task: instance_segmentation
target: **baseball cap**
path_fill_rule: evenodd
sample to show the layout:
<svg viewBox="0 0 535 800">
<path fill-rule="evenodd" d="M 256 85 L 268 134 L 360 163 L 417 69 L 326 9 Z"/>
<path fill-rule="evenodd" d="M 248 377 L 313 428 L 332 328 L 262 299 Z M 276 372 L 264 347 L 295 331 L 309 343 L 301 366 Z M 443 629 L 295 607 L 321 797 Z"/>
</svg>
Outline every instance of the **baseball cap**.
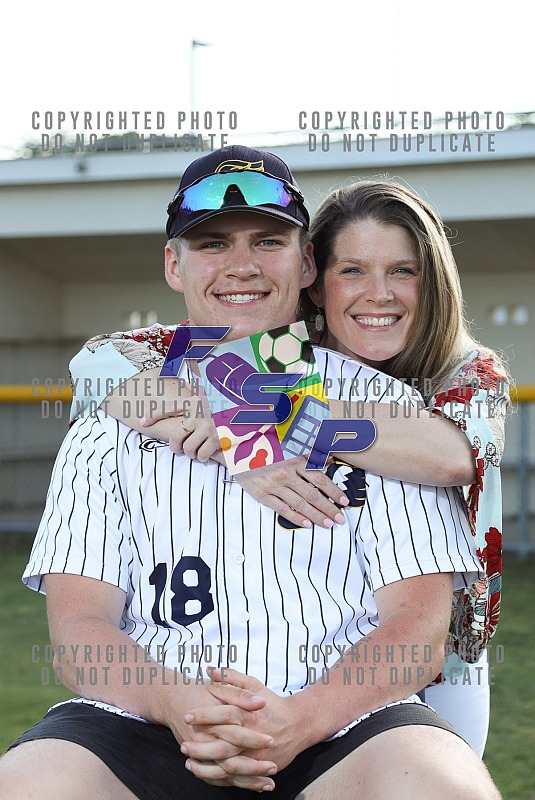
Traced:
<svg viewBox="0 0 535 800">
<path fill-rule="evenodd" d="M 168 207 L 168 219 L 166 231 L 169 238 L 179 237 L 194 226 L 220 213 L 247 209 L 281 219 L 291 224 L 308 229 L 309 225 L 309 215 L 304 203 L 304 198 L 290 170 L 284 161 L 274 154 L 240 145 L 233 145 L 212 152 L 195 160 L 186 168 L 176 192 Z"/>
</svg>

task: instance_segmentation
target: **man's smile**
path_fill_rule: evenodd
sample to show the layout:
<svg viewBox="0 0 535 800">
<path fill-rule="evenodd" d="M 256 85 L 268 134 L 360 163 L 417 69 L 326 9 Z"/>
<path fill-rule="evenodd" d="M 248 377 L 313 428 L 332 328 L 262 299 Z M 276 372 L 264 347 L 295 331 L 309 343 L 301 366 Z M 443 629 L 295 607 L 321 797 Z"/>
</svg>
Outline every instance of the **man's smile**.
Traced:
<svg viewBox="0 0 535 800">
<path fill-rule="evenodd" d="M 215 296 L 220 300 L 235 304 L 241 304 L 253 302 L 262 299 L 270 293 L 266 292 L 250 292 L 248 293 L 234 293 L 216 294 Z"/>
</svg>

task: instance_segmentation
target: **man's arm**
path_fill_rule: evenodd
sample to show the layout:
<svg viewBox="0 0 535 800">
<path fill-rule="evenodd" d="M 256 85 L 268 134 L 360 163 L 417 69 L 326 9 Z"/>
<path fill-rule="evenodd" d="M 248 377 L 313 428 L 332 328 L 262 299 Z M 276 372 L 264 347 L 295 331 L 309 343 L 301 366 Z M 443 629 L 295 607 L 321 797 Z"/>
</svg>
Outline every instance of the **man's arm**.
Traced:
<svg viewBox="0 0 535 800">
<path fill-rule="evenodd" d="M 240 709 L 221 706 L 194 710 L 189 717 L 190 726 L 200 726 L 206 733 L 217 734 L 218 725 L 235 725 L 245 733 L 249 726 L 270 734 L 276 742 L 269 752 L 269 758 L 276 762 L 279 770 L 288 764 L 303 750 L 333 735 L 361 716 L 388 703 L 406 698 L 428 684 L 430 675 L 435 676 L 440 671 L 444 656 L 444 643 L 449 623 L 453 582 L 451 573 L 438 573 L 413 577 L 384 586 L 375 593 L 379 614 L 379 626 L 352 649 L 346 651 L 327 673 L 327 678 L 289 697 L 282 698 L 267 689 L 257 680 L 231 670 L 216 674 L 226 681 L 269 699 L 266 707 L 253 715 Z M 211 761 L 216 745 L 212 742 L 193 742 L 191 738 L 184 741 L 183 750 L 189 756 L 193 773 L 209 782 L 217 783 L 224 775 L 224 769 Z M 256 758 L 264 758 L 267 751 L 254 751 L 246 755 Z"/>
<path fill-rule="evenodd" d="M 317 683 L 292 697 L 300 717 L 306 719 L 311 726 L 308 737 L 318 742 L 332 735 L 358 717 L 382 705 L 403 699 L 428 685 L 431 676 L 436 677 L 443 665 L 445 642 L 451 614 L 451 600 L 453 589 L 452 573 L 439 573 L 412 577 L 386 585 L 376 591 L 375 596 L 379 614 L 379 627 L 358 642 L 361 660 L 356 662 L 354 652 L 346 652 L 330 670 L 328 684 Z M 355 668 L 360 666 L 363 670 L 364 682 L 362 686 L 355 686 Z M 321 703 L 322 714 L 316 715 L 317 703 Z M 374 648 L 379 657 L 377 664 L 373 659 Z M 353 677 L 353 685 L 346 684 L 348 676 Z M 368 659 L 365 663 L 365 651 Z"/>
<path fill-rule="evenodd" d="M 178 742 L 182 742 L 186 735 L 191 739 L 192 731 L 185 721 L 185 714 L 196 706 L 239 703 L 243 710 L 256 711 L 265 705 L 265 700 L 254 696 L 250 691 L 228 685 L 219 687 L 216 695 L 208 678 L 204 685 L 177 683 L 173 672 L 157 662 L 119 628 L 126 595 L 119 587 L 91 578 L 68 574 L 48 574 L 44 577 L 47 593 L 47 608 L 51 640 L 55 655 L 54 666 L 66 688 L 86 698 L 116 706 L 151 722 L 165 725 L 171 729 Z M 271 735 L 250 729 L 244 738 L 243 732 L 231 728 L 222 731 L 218 743 L 218 756 L 222 763 L 242 751 L 245 739 L 249 742 L 246 747 L 268 751 L 271 741 Z M 237 775 L 231 785 L 261 789 L 272 782 L 267 776 L 275 766 L 272 760 L 259 760 L 254 764 L 258 775 L 252 779 Z M 125 666 L 132 673 L 143 670 L 143 681 L 125 680 Z M 200 731 L 192 736 L 199 740 L 216 739 L 213 735 Z M 91 668 L 91 682 L 86 678 Z"/>
<path fill-rule="evenodd" d="M 173 700 L 167 687 L 161 685 L 162 666 L 145 655 L 145 651 L 126 634 L 119 630 L 119 626 L 126 596 L 123 590 L 111 584 L 83 576 L 67 574 L 46 574 L 44 578 L 50 636 L 55 655 L 54 667 L 60 671 L 62 681 L 66 687 L 86 698 L 112 704 L 154 722 L 162 722 L 166 712 L 166 702 Z M 138 665 L 156 668 L 154 691 L 147 681 L 140 685 L 128 685 L 124 678 L 123 666 L 131 668 Z M 98 661 L 92 657 L 97 651 L 98 646 L 104 654 L 106 646 L 111 657 Z M 92 682 L 81 680 L 90 667 L 94 667 Z M 182 694 L 180 686 L 176 695 Z"/>
</svg>

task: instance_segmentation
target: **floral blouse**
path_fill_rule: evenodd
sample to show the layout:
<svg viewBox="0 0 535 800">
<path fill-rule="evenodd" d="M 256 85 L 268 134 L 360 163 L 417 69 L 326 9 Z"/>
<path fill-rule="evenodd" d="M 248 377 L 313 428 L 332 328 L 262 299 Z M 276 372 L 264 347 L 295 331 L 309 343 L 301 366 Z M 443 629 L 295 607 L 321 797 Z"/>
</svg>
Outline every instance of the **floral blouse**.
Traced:
<svg viewBox="0 0 535 800">
<path fill-rule="evenodd" d="M 494 361 L 475 350 L 469 350 L 460 365 L 445 383 L 443 390 L 435 394 L 430 404 L 435 413 L 452 419 L 468 436 L 476 462 L 477 475 L 475 483 L 462 489 L 466 501 L 469 521 L 484 575 L 477 583 L 455 593 L 447 648 L 458 653 L 463 660 L 470 663 L 477 661 L 496 629 L 499 617 L 502 577 L 502 516 L 500 463 L 504 447 L 504 429 L 506 413 L 510 402 L 506 378 L 497 371 Z M 149 328 L 94 336 L 70 362 L 73 399 L 71 422 L 86 412 L 91 401 L 98 406 L 112 389 L 136 374 L 163 364 L 176 327 L 156 324 Z"/>
<path fill-rule="evenodd" d="M 500 614 L 502 575 L 502 504 L 500 464 L 503 453 L 505 419 L 510 403 L 507 379 L 498 371 L 492 358 L 473 350 L 467 353 L 463 362 L 446 383 L 444 388 L 433 397 L 431 403 L 434 411 L 453 420 L 468 436 L 476 462 L 476 482 L 464 489 L 470 525 L 485 575 L 475 584 L 456 594 L 450 631 L 451 644 L 465 661 L 476 661 L 489 640 L 494 635 Z"/>
</svg>

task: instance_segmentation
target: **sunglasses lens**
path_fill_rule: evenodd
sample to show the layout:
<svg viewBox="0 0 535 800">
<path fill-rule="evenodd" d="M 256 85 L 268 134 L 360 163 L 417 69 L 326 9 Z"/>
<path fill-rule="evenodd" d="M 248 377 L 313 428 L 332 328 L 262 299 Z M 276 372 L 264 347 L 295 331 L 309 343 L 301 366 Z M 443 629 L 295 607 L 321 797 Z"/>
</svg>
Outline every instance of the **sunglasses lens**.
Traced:
<svg viewBox="0 0 535 800">
<path fill-rule="evenodd" d="M 182 194 L 182 201 L 180 205 L 180 212 L 187 214 L 205 210 L 219 209 L 226 205 L 232 205 L 237 199 L 241 202 L 240 193 L 247 205 L 252 206 L 271 204 L 287 207 L 294 198 L 288 191 L 284 182 L 257 172 L 247 171 L 212 175 L 187 188 Z"/>
</svg>

